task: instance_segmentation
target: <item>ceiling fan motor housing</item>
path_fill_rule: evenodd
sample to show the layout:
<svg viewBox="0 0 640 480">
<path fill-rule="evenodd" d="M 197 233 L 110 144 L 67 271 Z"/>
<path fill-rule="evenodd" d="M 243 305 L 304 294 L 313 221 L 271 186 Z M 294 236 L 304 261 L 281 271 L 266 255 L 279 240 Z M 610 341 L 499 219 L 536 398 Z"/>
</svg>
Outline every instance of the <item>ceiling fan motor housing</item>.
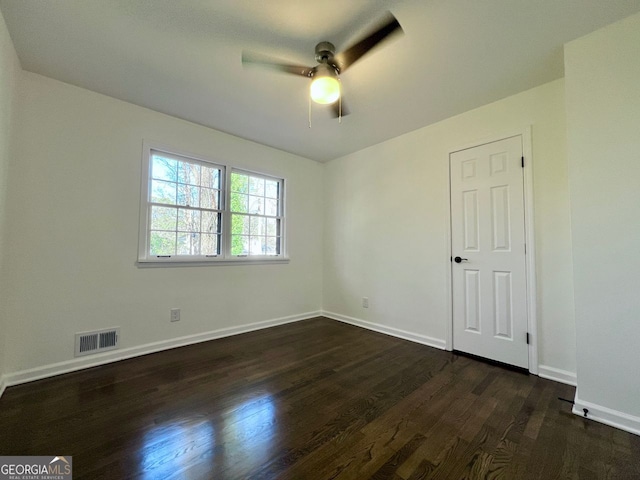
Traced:
<svg viewBox="0 0 640 480">
<path fill-rule="evenodd" d="M 321 63 L 314 68 L 310 76 L 313 78 L 321 77 L 325 77 L 338 78 L 340 72 L 337 67 L 330 63 Z"/>
</svg>

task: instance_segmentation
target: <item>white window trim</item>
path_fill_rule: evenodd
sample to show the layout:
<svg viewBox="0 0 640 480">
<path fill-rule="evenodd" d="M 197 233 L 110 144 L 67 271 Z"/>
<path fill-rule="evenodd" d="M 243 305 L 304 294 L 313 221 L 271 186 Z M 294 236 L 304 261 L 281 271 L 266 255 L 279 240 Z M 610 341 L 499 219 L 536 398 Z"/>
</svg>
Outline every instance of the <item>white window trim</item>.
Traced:
<svg viewBox="0 0 640 480">
<path fill-rule="evenodd" d="M 142 159 L 138 254 L 137 266 L 145 268 L 226 265 L 244 265 L 277 264 L 290 263 L 287 253 L 286 228 L 286 179 L 282 176 L 278 176 L 263 172 L 259 172 L 222 162 L 200 155 L 187 152 L 160 144 L 144 141 Z M 220 255 L 211 257 L 203 256 L 189 256 L 154 257 L 148 255 L 149 229 L 149 195 L 152 151 L 157 151 L 188 160 L 199 162 L 221 168 L 224 181 L 224 186 L 220 189 L 221 195 L 222 230 L 220 237 Z M 281 236 L 280 255 L 271 255 L 235 256 L 230 253 L 231 245 L 230 181 L 232 171 L 240 172 L 281 181 L 283 186 L 280 198 L 281 204 Z"/>
</svg>

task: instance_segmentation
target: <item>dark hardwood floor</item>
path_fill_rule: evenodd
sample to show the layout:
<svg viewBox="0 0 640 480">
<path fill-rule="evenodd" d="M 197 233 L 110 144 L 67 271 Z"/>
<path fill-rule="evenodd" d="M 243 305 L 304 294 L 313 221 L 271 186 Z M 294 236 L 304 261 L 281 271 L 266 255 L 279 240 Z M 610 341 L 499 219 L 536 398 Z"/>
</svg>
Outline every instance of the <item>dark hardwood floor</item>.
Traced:
<svg viewBox="0 0 640 480">
<path fill-rule="evenodd" d="M 0 401 L 0 455 L 73 455 L 74 479 L 144 478 L 149 479 L 503 479 L 640 479 L 640 438 L 571 414 L 569 405 L 556 397 L 573 398 L 574 388 L 330 320 L 319 318 L 150 355 L 6 389 Z"/>
</svg>

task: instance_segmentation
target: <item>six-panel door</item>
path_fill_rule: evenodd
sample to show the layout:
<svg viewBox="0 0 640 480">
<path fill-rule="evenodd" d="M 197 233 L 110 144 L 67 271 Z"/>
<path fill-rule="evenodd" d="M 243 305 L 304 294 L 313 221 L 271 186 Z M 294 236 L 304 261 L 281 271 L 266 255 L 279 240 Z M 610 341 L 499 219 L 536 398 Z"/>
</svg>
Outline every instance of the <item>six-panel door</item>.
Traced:
<svg viewBox="0 0 640 480">
<path fill-rule="evenodd" d="M 524 201 L 521 136 L 516 136 L 450 154 L 452 255 L 460 258 L 460 263 L 452 262 L 453 320 L 453 349 L 465 352 L 528 369 L 526 285 Z"/>
</svg>

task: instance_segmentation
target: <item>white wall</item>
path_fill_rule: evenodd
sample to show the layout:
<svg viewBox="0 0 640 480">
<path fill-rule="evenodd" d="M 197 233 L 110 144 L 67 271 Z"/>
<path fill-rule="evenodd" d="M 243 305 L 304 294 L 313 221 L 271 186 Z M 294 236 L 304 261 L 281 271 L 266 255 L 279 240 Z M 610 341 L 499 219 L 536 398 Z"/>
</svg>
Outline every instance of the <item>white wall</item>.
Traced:
<svg viewBox="0 0 640 480">
<path fill-rule="evenodd" d="M 575 333 L 573 311 L 573 290 L 565 141 L 564 83 L 559 80 L 385 142 L 328 163 L 325 172 L 325 238 L 324 309 L 338 315 L 371 322 L 378 327 L 398 329 L 436 345 L 444 345 L 449 319 L 447 288 L 447 275 L 450 268 L 448 237 L 448 153 L 455 149 L 486 138 L 532 126 L 538 293 L 539 358 L 541 373 L 552 374 L 570 381 L 575 371 Z M 363 309 L 360 301 L 366 295 L 370 300 L 370 308 Z"/>
<path fill-rule="evenodd" d="M 4 270 L 4 258 L 6 254 L 5 244 L 6 226 L 6 212 L 8 177 L 7 172 L 10 159 L 10 149 L 11 127 L 14 108 L 15 89 L 18 76 L 21 70 L 15 51 L 7 30 L 4 18 L 0 11 L 0 278 Z M 5 347 L 7 324 L 4 308 L 0 308 L 0 381 L 5 371 Z M 0 289 L 0 305 L 4 305 L 6 301 L 6 292 Z M 3 387 L 0 382 L 0 395 Z"/>
<path fill-rule="evenodd" d="M 318 163 L 24 71 L 19 86 L 17 117 L 13 134 L 15 157 L 10 160 L 10 180 L 7 210 L 8 230 L 6 268 L 2 289 L 7 294 L 3 307 L 8 319 L 7 369 L 13 373 L 73 359 L 74 332 L 120 325 L 123 349 L 213 330 L 320 311 L 322 299 L 321 265 L 322 251 L 322 165 Z M 167 268 L 138 268 L 135 264 L 137 254 L 142 144 L 143 138 L 258 171 L 280 175 L 287 179 L 287 223 L 290 264 Z M 169 308 L 182 308 L 181 322 L 169 323 Z"/>
<path fill-rule="evenodd" d="M 569 162 L 577 340 L 578 389 L 576 403 L 578 409 L 589 408 L 594 416 L 611 423 L 618 423 L 640 434 L 640 382 L 638 372 L 640 361 L 640 275 L 640 215 L 637 210 L 640 205 L 640 13 L 568 44 L 565 49 L 566 93 Z"/>
</svg>

